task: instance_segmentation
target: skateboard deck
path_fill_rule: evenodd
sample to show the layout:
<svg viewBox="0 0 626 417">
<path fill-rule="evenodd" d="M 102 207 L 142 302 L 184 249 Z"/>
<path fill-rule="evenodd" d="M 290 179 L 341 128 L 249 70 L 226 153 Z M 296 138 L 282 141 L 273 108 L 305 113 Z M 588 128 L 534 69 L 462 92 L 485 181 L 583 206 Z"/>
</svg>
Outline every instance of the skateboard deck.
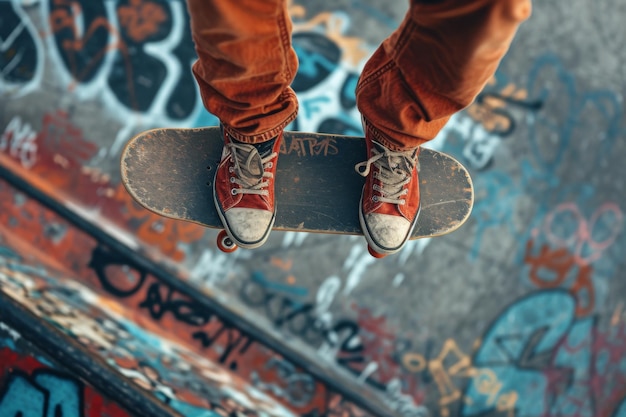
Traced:
<svg viewBox="0 0 626 417">
<path fill-rule="evenodd" d="M 336 135 L 285 131 L 278 162 L 275 187 L 277 213 L 273 230 L 362 235 L 358 212 L 360 197 L 365 179 L 355 171 L 354 166 L 366 160 L 366 146 L 363 138 Z M 219 127 L 190 129 L 154 129 L 139 134 L 129 141 L 121 155 L 121 173 L 123 183 L 130 194 L 140 205 L 157 214 L 170 218 L 192 222 L 211 228 L 224 229 L 213 202 L 212 182 L 222 151 L 223 143 Z M 411 239 L 441 236 L 456 230 L 468 219 L 472 208 L 474 196 L 471 178 L 466 168 L 450 156 L 424 147 L 419 156 L 420 176 L 421 212 Z"/>
</svg>

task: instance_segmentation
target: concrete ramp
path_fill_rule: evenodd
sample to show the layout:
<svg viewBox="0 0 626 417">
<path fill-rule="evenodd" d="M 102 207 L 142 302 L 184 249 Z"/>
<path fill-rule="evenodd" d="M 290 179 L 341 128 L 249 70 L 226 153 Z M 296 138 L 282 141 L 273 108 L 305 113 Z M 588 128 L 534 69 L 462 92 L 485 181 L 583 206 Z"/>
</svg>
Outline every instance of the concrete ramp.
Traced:
<svg viewBox="0 0 626 417">
<path fill-rule="evenodd" d="M 156 327 L 132 321 L 132 311 L 109 296 L 92 290 L 74 278 L 44 262 L 45 258 L 32 247 L 16 240 L 2 229 L 3 244 L 0 255 L 0 368 L 1 374 L 0 416 L 46 416 L 51 415 L 74 416 L 118 416 L 127 415 L 160 416 L 180 415 L 194 417 L 243 414 L 283 417 L 296 415 L 234 373 L 226 367 L 183 346 Z"/>
</svg>

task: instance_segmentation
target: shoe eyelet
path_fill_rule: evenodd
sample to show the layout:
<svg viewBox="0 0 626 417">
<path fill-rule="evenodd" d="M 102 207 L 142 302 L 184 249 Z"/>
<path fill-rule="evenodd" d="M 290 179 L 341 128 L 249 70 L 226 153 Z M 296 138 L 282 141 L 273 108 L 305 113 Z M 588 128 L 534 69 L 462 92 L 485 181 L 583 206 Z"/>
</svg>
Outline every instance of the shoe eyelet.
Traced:
<svg viewBox="0 0 626 417">
<path fill-rule="evenodd" d="M 231 177 L 230 180 L 231 183 L 235 183 L 235 179 L 236 181 L 235 177 Z"/>
<path fill-rule="evenodd" d="M 373 196 L 372 199 L 373 202 L 378 202 L 379 200 L 378 196 Z"/>
<path fill-rule="evenodd" d="M 232 190 L 231 188 L 231 195 L 235 196 L 236 194 L 237 196 L 237 189 L 233 188 Z"/>
<path fill-rule="evenodd" d="M 234 166 L 233 168 L 232 166 L 228 168 L 229 173 L 233 173 L 234 171 Z"/>
<path fill-rule="evenodd" d="M 269 169 L 272 169 L 274 165 L 273 162 L 269 162 L 267 165 L 268 170 Z"/>
</svg>

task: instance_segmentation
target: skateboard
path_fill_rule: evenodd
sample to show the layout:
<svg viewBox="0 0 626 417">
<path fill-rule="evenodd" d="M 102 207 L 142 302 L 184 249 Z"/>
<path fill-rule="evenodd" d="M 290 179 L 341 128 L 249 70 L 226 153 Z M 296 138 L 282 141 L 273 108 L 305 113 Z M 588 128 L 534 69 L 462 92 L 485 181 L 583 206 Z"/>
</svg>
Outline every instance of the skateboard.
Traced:
<svg viewBox="0 0 626 417">
<path fill-rule="evenodd" d="M 358 212 L 361 193 L 365 179 L 355 171 L 354 166 L 366 159 L 366 144 L 363 138 L 336 135 L 285 131 L 278 161 L 275 188 L 277 212 L 273 230 L 317 233 L 362 235 Z M 209 228 L 224 229 L 212 197 L 212 181 L 222 153 L 223 141 L 219 127 L 189 129 L 154 129 L 138 134 L 127 143 L 121 155 L 121 172 L 122 182 L 133 199 L 148 210 L 164 217 L 196 223 Z M 423 148 L 419 156 L 420 176 L 421 211 L 411 239 L 434 237 L 447 234 L 457 229 L 468 219 L 473 205 L 474 195 L 471 178 L 466 168 L 453 158 L 443 153 Z M 235 250 L 236 246 L 222 229 L 218 236 L 218 247 L 227 253 Z"/>
</svg>

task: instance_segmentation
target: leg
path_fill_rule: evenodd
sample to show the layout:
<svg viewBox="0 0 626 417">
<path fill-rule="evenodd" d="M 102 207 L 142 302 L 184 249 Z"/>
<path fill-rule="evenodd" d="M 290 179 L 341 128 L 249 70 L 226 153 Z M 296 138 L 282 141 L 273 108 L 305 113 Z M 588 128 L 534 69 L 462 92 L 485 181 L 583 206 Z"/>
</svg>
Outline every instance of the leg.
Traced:
<svg viewBox="0 0 626 417">
<path fill-rule="evenodd" d="M 376 253 L 389 254 L 397 251 L 406 243 L 416 223 L 420 206 L 419 183 L 417 164 L 419 145 L 434 138 L 453 114 L 470 104 L 492 76 L 509 46 L 520 23 L 530 16 L 531 0 L 411 0 L 410 9 L 398 30 L 385 40 L 365 66 L 357 88 L 357 105 L 364 118 L 365 134 L 368 141 L 368 161 L 356 167 L 367 177 L 360 206 L 361 225 L 369 245 Z"/>
<path fill-rule="evenodd" d="M 357 90 L 357 106 L 374 131 L 374 136 L 387 146 L 396 150 L 414 147 L 434 138 L 452 115 L 470 104 L 493 75 L 506 52 L 520 23 L 530 16 L 531 0 L 411 0 L 410 8 L 402 24 L 389 38 L 385 40 L 365 66 Z"/>
<path fill-rule="evenodd" d="M 297 56 L 291 44 L 291 23 L 287 11 L 287 0 L 188 0 L 193 38 L 199 59 L 193 67 L 205 107 L 220 119 L 224 141 L 224 151 L 213 182 L 215 204 L 226 231 L 232 240 L 241 247 L 256 248 L 267 240 L 275 219 L 274 180 L 283 128 L 296 118 L 298 104 L 296 95 L 289 86 L 297 72 Z"/>
<path fill-rule="evenodd" d="M 203 102 L 206 108 L 220 119 L 226 131 L 236 139 L 248 143 L 261 142 L 273 138 L 288 124 L 295 119 L 298 105 L 295 93 L 289 86 L 297 73 L 297 56 L 291 45 L 291 21 L 288 15 L 286 0 L 188 0 L 192 34 L 199 59 L 193 66 L 193 71 L 199 85 Z"/>
</svg>

